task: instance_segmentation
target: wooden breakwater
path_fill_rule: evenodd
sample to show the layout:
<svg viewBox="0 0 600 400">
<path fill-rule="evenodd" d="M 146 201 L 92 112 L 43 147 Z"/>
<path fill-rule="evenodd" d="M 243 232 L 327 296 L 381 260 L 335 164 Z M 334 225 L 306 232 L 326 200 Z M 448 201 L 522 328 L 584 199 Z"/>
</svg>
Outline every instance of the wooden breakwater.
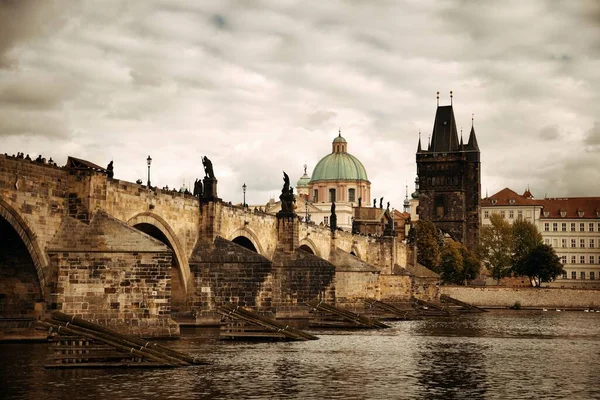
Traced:
<svg viewBox="0 0 600 400">
<path fill-rule="evenodd" d="M 61 312 L 54 312 L 50 317 L 42 321 L 38 322 L 38 326 L 49 331 L 50 338 L 46 368 L 118 367 L 178 367 L 203 364 L 205 363 L 191 356 L 145 340 L 141 338 L 123 334 L 74 316 L 68 315 Z"/>
</svg>

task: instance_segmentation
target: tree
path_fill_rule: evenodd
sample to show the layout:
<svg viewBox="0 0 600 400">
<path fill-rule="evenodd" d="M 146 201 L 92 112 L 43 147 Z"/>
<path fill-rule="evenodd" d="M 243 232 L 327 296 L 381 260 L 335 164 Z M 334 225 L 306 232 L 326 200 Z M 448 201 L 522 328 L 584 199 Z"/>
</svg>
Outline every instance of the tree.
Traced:
<svg viewBox="0 0 600 400">
<path fill-rule="evenodd" d="M 434 223 L 428 220 L 419 220 L 411 229 L 409 233 L 409 244 L 417 247 L 417 261 L 422 265 L 430 269 L 435 270 L 439 263 L 440 251 L 440 235 Z"/>
<path fill-rule="evenodd" d="M 476 278 L 479 273 L 480 267 L 480 263 L 476 256 L 463 244 L 447 238 L 445 242 L 440 255 L 440 264 L 436 271 L 440 274 L 444 283 L 462 284 L 466 285 L 468 281 Z"/>
<path fill-rule="evenodd" d="M 509 274 L 512 261 L 512 229 L 510 224 L 498 214 L 493 213 L 490 217 L 491 225 L 487 225 L 481 228 L 480 235 L 480 241 L 478 251 L 479 256 L 498 283 L 504 277 Z"/>
<path fill-rule="evenodd" d="M 528 257 L 535 248 L 542 244 L 543 239 L 541 234 L 533 223 L 518 218 L 512 225 L 512 269 L 515 274 L 527 276 L 525 265 Z"/>
<path fill-rule="evenodd" d="M 559 258 L 551 246 L 543 244 L 539 244 L 528 254 L 523 262 L 523 275 L 528 276 L 535 286 L 540 286 L 544 281 L 549 282 L 553 280 L 558 276 L 564 274 L 565 272 Z"/>
</svg>

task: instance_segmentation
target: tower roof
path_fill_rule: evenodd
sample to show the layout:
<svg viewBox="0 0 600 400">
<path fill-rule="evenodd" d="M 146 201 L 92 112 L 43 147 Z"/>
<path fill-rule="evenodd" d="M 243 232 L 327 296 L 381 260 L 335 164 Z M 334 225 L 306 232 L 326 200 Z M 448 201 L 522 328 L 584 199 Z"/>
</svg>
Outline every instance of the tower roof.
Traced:
<svg viewBox="0 0 600 400">
<path fill-rule="evenodd" d="M 432 134 L 430 151 L 437 152 L 450 152 L 459 150 L 459 142 L 453 110 L 453 105 L 447 106 L 438 106 L 437 110 Z"/>
<path fill-rule="evenodd" d="M 472 126 L 469 137 L 468 143 L 466 149 L 467 150 L 475 151 L 479 151 L 479 149 L 474 128 L 473 126 Z"/>
</svg>

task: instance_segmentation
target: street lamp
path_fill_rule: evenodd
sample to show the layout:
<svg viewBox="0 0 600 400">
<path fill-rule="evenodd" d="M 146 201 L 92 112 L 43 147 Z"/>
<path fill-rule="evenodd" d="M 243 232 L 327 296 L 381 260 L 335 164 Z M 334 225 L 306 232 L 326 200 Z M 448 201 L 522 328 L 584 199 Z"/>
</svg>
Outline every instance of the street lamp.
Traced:
<svg viewBox="0 0 600 400">
<path fill-rule="evenodd" d="M 146 161 L 147 161 L 148 171 L 148 178 L 147 185 L 149 189 L 151 187 L 150 174 L 150 169 L 152 161 L 151 157 L 149 155 Z"/>
<path fill-rule="evenodd" d="M 243 205 L 244 209 L 246 207 L 245 196 L 247 187 L 245 183 L 244 183 L 242 187 L 243 191 Z"/>
</svg>

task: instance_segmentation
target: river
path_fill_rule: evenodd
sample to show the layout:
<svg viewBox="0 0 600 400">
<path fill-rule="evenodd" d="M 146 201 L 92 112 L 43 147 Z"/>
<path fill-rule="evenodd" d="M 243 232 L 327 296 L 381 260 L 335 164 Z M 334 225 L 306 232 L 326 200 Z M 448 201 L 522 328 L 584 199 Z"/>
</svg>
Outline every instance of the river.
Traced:
<svg viewBox="0 0 600 400">
<path fill-rule="evenodd" d="M 414 321 L 391 322 L 392 328 L 378 331 L 312 331 L 320 337 L 318 341 L 261 343 L 218 341 L 218 329 L 183 329 L 181 341 L 164 342 L 169 346 L 201 357 L 211 365 L 172 369 L 108 369 L 48 370 L 43 368 L 46 355 L 46 344 L 0 344 L 0 398 L 9 399 L 249 399 L 600 399 L 600 313 L 551 311 L 501 311 Z"/>
</svg>

